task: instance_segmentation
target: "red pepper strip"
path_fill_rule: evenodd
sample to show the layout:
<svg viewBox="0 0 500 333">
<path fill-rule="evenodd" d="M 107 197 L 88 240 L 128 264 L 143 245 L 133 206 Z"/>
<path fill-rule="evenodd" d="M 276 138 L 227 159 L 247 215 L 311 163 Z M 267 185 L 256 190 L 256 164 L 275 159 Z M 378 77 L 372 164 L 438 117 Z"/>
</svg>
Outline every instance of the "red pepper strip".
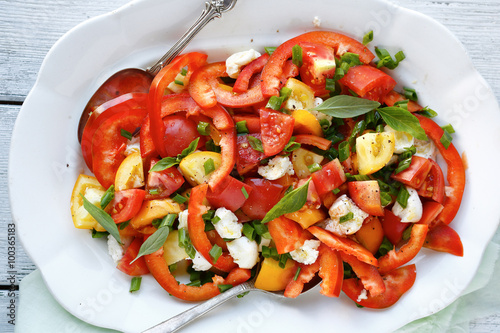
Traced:
<svg viewBox="0 0 500 333">
<path fill-rule="evenodd" d="M 229 176 L 234 167 L 236 159 L 235 155 L 236 141 L 236 136 L 234 128 L 225 130 L 219 132 L 220 136 L 220 140 L 219 145 L 221 149 L 221 156 L 222 162 L 220 166 L 211 175 L 208 183 L 212 191 L 216 191 L 220 190 L 220 186 L 224 185 L 224 179 Z"/>
<path fill-rule="evenodd" d="M 242 93 L 247 92 L 249 88 L 250 80 L 254 74 L 261 72 L 267 62 L 269 58 L 269 54 L 265 53 L 258 58 L 254 60 L 246 66 L 243 69 L 238 76 L 233 86 L 233 91 L 237 93 Z"/>
<path fill-rule="evenodd" d="M 330 297 L 339 297 L 342 288 L 344 271 L 340 251 L 336 251 L 332 249 L 324 244 L 321 244 L 319 248 L 319 260 L 320 266 L 319 275 L 322 279 L 320 294 Z"/>
<path fill-rule="evenodd" d="M 437 218 L 436 223 L 441 222 L 448 224 L 453 220 L 459 210 L 465 185 L 465 169 L 461 157 L 452 143 L 449 146 L 447 150 L 440 141 L 443 134 L 444 130 L 431 119 L 417 114 L 415 115 L 419 120 L 422 127 L 428 136 L 428 137 L 432 139 L 447 164 L 447 178 L 449 185 L 452 189 L 452 193 L 444 198 L 444 208 Z"/>
<path fill-rule="evenodd" d="M 319 137 L 315 135 L 307 134 L 301 134 L 295 136 L 295 142 L 302 144 L 315 146 L 316 147 L 322 150 L 327 150 L 329 149 L 332 142 L 331 141 L 324 138 Z"/>
<path fill-rule="evenodd" d="M 461 241 L 460 237 L 457 232 L 447 225 L 443 223 L 439 223 L 431 229 L 428 232 L 423 246 L 436 251 L 445 252 L 458 256 L 463 256 L 463 245 Z"/>
<path fill-rule="evenodd" d="M 333 47 L 337 55 L 341 55 L 345 52 L 350 52 L 358 54 L 361 61 L 366 64 L 370 63 L 374 58 L 373 53 L 361 43 L 353 39 L 342 34 L 328 31 L 313 31 L 298 36 L 289 40 L 278 46 L 269 59 L 262 72 L 262 92 L 265 97 L 275 96 L 279 96 L 279 91 L 281 84 L 280 80 L 285 62 L 292 56 L 292 50 L 293 46 L 303 41 L 322 44 Z"/>
<path fill-rule="evenodd" d="M 202 184 L 192 188 L 192 189 L 189 201 L 188 210 L 188 231 L 193 245 L 198 252 L 215 267 L 225 272 L 228 272 L 237 266 L 228 252 L 223 252 L 215 263 L 209 253 L 212 248 L 212 246 L 205 232 L 205 223 L 202 217 L 202 215 L 208 211 L 207 207 L 203 203 L 206 198 L 208 188 L 208 184 Z"/>
<path fill-rule="evenodd" d="M 151 254 L 145 256 L 146 263 L 153 276 L 157 281 L 169 294 L 186 301 L 191 301 L 193 302 L 207 300 L 221 293 L 217 285 L 224 284 L 230 284 L 235 286 L 248 280 L 251 276 L 250 270 L 246 269 L 242 269 L 237 267 L 232 270 L 225 279 L 218 275 L 213 277 L 211 282 L 198 287 L 194 286 L 188 286 L 184 284 L 180 284 L 171 273 L 167 264 L 163 257 L 163 247 L 161 249 Z"/>
<path fill-rule="evenodd" d="M 403 265 L 413 259 L 418 253 L 422 247 L 426 238 L 428 226 L 423 224 L 414 224 L 412 227 L 410 238 L 406 244 L 404 244 L 398 251 L 394 248 L 385 255 L 379 258 L 379 272 L 383 275 Z"/>
<path fill-rule="evenodd" d="M 371 296 L 377 296 L 383 294 L 385 291 L 385 287 L 384 282 L 381 276 L 376 267 L 373 266 L 360 261 L 356 257 L 342 253 L 341 255 L 342 260 L 350 265 L 356 275 L 361 281 L 365 289 L 369 292 Z"/>
<path fill-rule="evenodd" d="M 361 261 L 371 265 L 378 266 L 378 262 L 371 252 L 356 242 L 348 238 L 342 237 L 337 236 L 326 230 L 317 226 L 310 226 L 307 230 L 313 234 L 317 238 L 322 242 L 334 250 L 338 250 L 343 252 L 354 256 Z"/>
<path fill-rule="evenodd" d="M 366 299 L 360 297 L 364 287 L 359 279 L 353 278 L 344 280 L 343 287 L 342 289 L 346 295 L 359 305 L 369 308 L 381 309 L 389 307 L 396 303 L 404 293 L 408 291 L 414 284 L 416 277 L 416 268 L 414 264 L 402 267 L 401 267 L 390 272 L 382 277 L 385 284 L 386 290 L 383 294 L 377 296 L 367 295 Z"/>
<path fill-rule="evenodd" d="M 310 233 L 302 228 L 300 224 L 283 216 L 281 216 L 267 223 L 270 234 L 276 246 L 278 254 L 283 254 L 297 249 L 303 245 L 305 241 L 311 239 L 312 237 Z"/>
<path fill-rule="evenodd" d="M 174 80 L 177 74 L 179 74 L 184 67 L 188 66 L 188 73 L 193 72 L 193 71 L 206 63 L 207 55 L 195 52 L 191 52 L 180 56 L 175 59 L 168 65 L 163 68 L 154 78 L 150 88 L 147 106 L 151 123 L 151 130 L 153 141 L 157 151 L 162 157 L 166 157 L 167 155 L 164 145 L 165 126 L 162 120 L 162 102 L 165 90 L 170 83 Z"/>
<path fill-rule="evenodd" d="M 261 89 L 259 85 L 255 86 L 243 93 L 239 94 L 235 94 L 231 91 L 225 89 L 220 86 L 219 78 L 229 76 L 226 72 L 226 67 L 224 62 L 218 62 L 209 64 L 201 68 L 195 72 L 192 75 L 189 87 L 189 92 L 193 98 L 201 107 L 206 108 L 214 107 L 218 103 L 228 107 L 240 108 L 253 105 L 264 101 Z"/>
<path fill-rule="evenodd" d="M 287 285 L 284 292 L 284 296 L 290 298 L 295 298 L 300 295 L 302 291 L 305 284 L 311 281 L 319 270 L 320 266 L 319 259 L 317 259 L 313 264 L 309 265 L 299 264 L 300 270 L 299 275 L 298 273 L 297 279 L 292 279 Z"/>
</svg>

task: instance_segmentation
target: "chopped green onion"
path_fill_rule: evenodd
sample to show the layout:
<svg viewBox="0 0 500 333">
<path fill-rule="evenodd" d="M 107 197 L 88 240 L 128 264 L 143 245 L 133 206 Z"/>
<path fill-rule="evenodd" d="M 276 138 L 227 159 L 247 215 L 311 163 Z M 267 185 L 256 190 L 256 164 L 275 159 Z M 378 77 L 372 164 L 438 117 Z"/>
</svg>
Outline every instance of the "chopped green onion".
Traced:
<svg viewBox="0 0 500 333">
<path fill-rule="evenodd" d="M 369 43 L 373 40 L 373 30 L 370 31 L 364 35 L 362 43 L 364 44 L 362 45 L 367 45 Z"/>
<path fill-rule="evenodd" d="M 440 138 L 440 142 L 442 143 L 446 150 L 450 145 L 453 139 L 450 133 L 446 130 L 444 130 L 443 133 L 442 137 Z"/>
<path fill-rule="evenodd" d="M 302 48 L 300 47 L 301 46 L 297 44 L 293 46 L 292 51 L 292 61 L 296 66 L 300 68 L 301 67 L 303 62 L 302 57 Z"/>
<path fill-rule="evenodd" d="M 391 57 L 390 53 L 385 49 L 377 48 L 376 46 L 375 50 L 376 54 L 380 60 L 377 63 L 377 68 L 383 67 L 384 66 L 388 68 L 389 69 L 395 69 L 399 64 L 399 62 L 405 59 L 405 55 L 404 55 L 403 51 L 396 52 L 395 57 L 394 55 L 395 60 Z"/>
<path fill-rule="evenodd" d="M 320 119 L 319 122 L 320 125 L 324 131 L 328 129 L 330 126 L 330 121 L 329 121 L 326 119 Z"/>
<path fill-rule="evenodd" d="M 181 72 L 179 73 L 183 76 L 186 76 L 187 74 L 187 68 L 182 68 Z"/>
<path fill-rule="evenodd" d="M 218 285 L 217 285 L 220 292 L 222 293 L 232 288 L 234 286 L 230 284 L 220 284 Z"/>
<path fill-rule="evenodd" d="M 114 185 L 111 185 L 106 191 L 102 197 L 100 203 L 101 209 L 105 209 L 110 202 L 114 199 L 115 193 L 114 188 L 115 190 Z"/>
<path fill-rule="evenodd" d="M 293 279 L 295 281 L 296 281 L 300 273 L 301 269 L 300 265 L 297 269 L 297 270 Z"/>
<path fill-rule="evenodd" d="M 177 214 L 171 213 L 169 213 L 162 219 L 159 227 L 163 227 L 166 226 L 170 228 L 172 228 L 177 217 Z"/>
<path fill-rule="evenodd" d="M 344 223 L 348 221 L 353 219 L 354 217 L 354 216 L 353 212 L 348 212 L 348 213 L 344 215 L 339 218 L 339 223 Z"/>
<path fill-rule="evenodd" d="M 153 189 L 149 189 L 148 191 L 150 195 L 155 195 L 160 194 L 160 189 L 156 188 L 151 188 Z"/>
<path fill-rule="evenodd" d="M 401 187 L 398 193 L 396 200 L 403 208 L 406 208 L 407 206 L 409 195 L 409 193 L 405 186 L 401 186 Z"/>
<path fill-rule="evenodd" d="M 177 268 L 177 263 L 175 263 L 168 266 L 170 272 L 175 272 Z"/>
<path fill-rule="evenodd" d="M 279 256 L 279 267 L 283 269 L 284 269 L 289 258 L 290 259 L 291 259 L 291 255 L 289 253 L 285 253 Z"/>
<path fill-rule="evenodd" d="M 243 187 L 242 186 L 241 191 L 243 194 L 246 200 L 247 199 L 249 198 L 249 195 L 245 187 Z"/>
<path fill-rule="evenodd" d="M 404 87 L 403 88 L 403 93 L 405 97 L 406 98 L 412 101 L 417 101 L 418 99 L 417 93 L 416 93 L 415 89 Z"/>
<path fill-rule="evenodd" d="M 398 157 L 399 161 L 401 161 L 407 159 L 411 157 L 415 154 L 416 154 L 416 148 L 413 144 L 411 147 L 405 148 L 405 152 L 401 153 Z"/>
<path fill-rule="evenodd" d="M 321 165 L 317 163 L 312 163 L 314 164 L 308 165 L 309 172 L 313 173 L 317 171 L 322 169 Z"/>
<path fill-rule="evenodd" d="M 412 157 L 409 157 L 409 158 L 402 160 L 399 162 L 398 166 L 394 172 L 396 174 L 397 174 L 409 168 L 410 165 L 412 160 Z"/>
<path fill-rule="evenodd" d="M 211 221 L 212 221 L 213 224 L 219 223 L 218 222 L 222 219 L 218 216 L 214 216 Z"/>
<path fill-rule="evenodd" d="M 410 226 L 405 229 L 402 235 L 402 239 L 405 241 L 409 240 L 411 236 L 412 227 L 413 225 L 411 224 Z"/>
<path fill-rule="evenodd" d="M 263 224 L 258 221 L 254 221 L 252 224 L 257 234 L 263 238 L 270 239 L 271 239 L 271 236 L 268 230 L 268 229 L 267 225 Z"/>
<path fill-rule="evenodd" d="M 350 146 L 348 141 L 344 141 L 339 144 L 339 148 L 338 152 L 339 156 L 339 161 L 342 162 L 348 159 L 350 155 Z"/>
<path fill-rule="evenodd" d="M 175 84 L 182 86 L 184 86 L 184 82 L 176 79 L 174 81 Z"/>
<path fill-rule="evenodd" d="M 187 198 L 183 196 L 178 193 L 177 192 L 173 198 L 172 196 L 172 200 L 176 201 L 176 202 L 181 204 L 185 203 L 188 199 Z"/>
<path fill-rule="evenodd" d="M 264 47 L 265 52 L 270 55 L 272 55 L 273 54 L 277 47 Z"/>
<path fill-rule="evenodd" d="M 138 276 L 136 276 L 132 278 L 130 287 L 129 292 L 134 292 L 139 290 L 141 285 L 142 277 Z"/>
<path fill-rule="evenodd" d="M 209 151 L 211 151 L 219 153 L 221 152 L 221 150 L 220 146 L 216 145 L 213 139 L 209 139 L 205 144 L 205 148 Z"/>
<path fill-rule="evenodd" d="M 129 225 L 130 221 L 130 220 L 123 222 L 118 224 L 118 228 L 121 230 L 123 230 Z"/>
<path fill-rule="evenodd" d="M 388 205 L 392 202 L 392 198 L 390 194 L 387 192 L 381 191 L 380 194 L 381 205 L 384 207 Z"/>
<path fill-rule="evenodd" d="M 120 130 L 121 136 L 122 136 L 128 139 L 128 140 L 132 140 L 132 133 L 124 129 L 122 129 Z"/>
<path fill-rule="evenodd" d="M 180 228 L 178 231 L 178 236 L 179 240 L 178 241 L 178 245 L 185 250 L 187 255 L 192 259 L 196 258 L 195 257 L 196 251 L 192 244 L 188 233 L 187 232 L 186 228 Z"/>
<path fill-rule="evenodd" d="M 162 221 L 163 220 L 159 218 L 155 218 L 152 222 L 152 226 L 156 228 L 157 229 L 158 229 Z"/>
<path fill-rule="evenodd" d="M 349 173 L 345 173 L 345 175 L 348 181 L 364 181 L 371 180 L 370 176 L 368 175 L 362 175 L 360 174 L 352 175 Z"/>
<path fill-rule="evenodd" d="M 237 122 L 236 123 L 236 129 L 238 134 L 250 133 L 247 127 L 247 121 L 245 120 Z"/>
<path fill-rule="evenodd" d="M 384 132 L 384 125 L 382 124 L 378 124 L 380 125 L 377 125 L 375 130 L 377 133 L 381 133 Z"/>
<path fill-rule="evenodd" d="M 205 220 L 211 221 L 214 218 L 215 214 L 215 210 L 208 210 L 207 212 L 202 215 L 202 219 Z"/>
<path fill-rule="evenodd" d="M 215 171 L 214 159 L 210 158 L 208 160 L 204 162 L 204 167 L 205 175 L 208 175 L 214 171 Z"/>
<path fill-rule="evenodd" d="M 451 134 L 455 133 L 455 131 L 452 125 L 450 124 L 445 125 L 440 127 L 445 131 L 446 131 Z"/>
<path fill-rule="evenodd" d="M 422 109 L 417 113 L 428 118 L 433 118 L 437 116 L 438 114 L 437 112 L 427 107 L 426 107 Z"/>
<path fill-rule="evenodd" d="M 97 231 L 94 229 L 92 229 L 92 234 L 91 232 L 92 238 L 98 238 L 107 237 L 108 234 L 110 234 L 106 231 Z"/>
<path fill-rule="evenodd" d="M 405 109 L 403 110 L 408 110 L 408 104 L 409 100 L 405 99 L 407 100 L 403 100 L 395 102 L 393 106 L 395 107 L 399 107 Z"/>
<path fill-rule="evenodd" d="M 216 244 L 214 244 L 212 248 L 209 252 L 210 257 L 213 259 L 214 263 L 216 263 L 218 259 L 222 254 L 222 248 L 220 247 Z"/>
<path fill-rule="evenodd" d="M 264 152 L 261 140 L 257 138 L 252 136 L 247 136 L 248 140 L 251 147 L 255 150 L 263 153 Z"/>
<path fill-rule="evenodd" d="M 295 141 L 296 137 L 292 136 L 290 140 L 287 144 L 283 150 L 285 152 L 289 153 L 294 151 L 295 150 L 299 149 L 301 146 L 301 144 L 296 142 Z"/>
<path fill-rule="evenodd" d="M 205 136 L 210 135 L 210 124 L 206 122 L 200 121 L 197 126 L 197 130 L 200 135 L 204 135 Z"/>
<path fill-rule="evenodd" d="M 251 223 L 244 223 L 243 225 L 242 232 L 246 237 L 252 241 L 255 240 L 256 232 L 254 228 Z"/>
<path fill-rule="evenodd" d="M 387 239 L 389 238 L 384 237 L 382 242 L 378 250 L 378 253 L 382 256 L 386 254 L 394 248 L 393 244 Z"/>
<path fill-rule="evenodd" d="M 338 188 L 336 188 L 332 190 L 333 194 L 335 194 L 335 195 L 339 193 L 340 191 L 340 189 Z"/>
</svg>

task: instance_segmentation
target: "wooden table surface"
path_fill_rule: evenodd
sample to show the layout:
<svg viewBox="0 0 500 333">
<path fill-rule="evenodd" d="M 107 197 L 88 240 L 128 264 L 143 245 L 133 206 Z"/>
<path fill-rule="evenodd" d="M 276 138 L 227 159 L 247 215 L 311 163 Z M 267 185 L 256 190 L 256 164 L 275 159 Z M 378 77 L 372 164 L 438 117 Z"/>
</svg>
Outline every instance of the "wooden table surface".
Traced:
<svg viewBox="0 0 500 333">
<path fill-rule="evenodd" d="M 14 332 L 14 327 L 8 322 L 9 304 L 18 305 L 18 286 L 23 277 L 36 268 L 24 252 L 18 236 L 15 240 L 15 253 L 9 251 L 8 240 L 9 228 L 13 229 L 13 222 L 10 212 L 7 183 L 8 157 L 11 135 L 15 120 L 23 102 L 34 83 L 42 61 L 51 46 L 67 31 L 79 23 L 87 19 L 115 9 L 129 1 L 127 0 L 88 0 L 84 1 L 68 0 L 0 0 L 0 236 L 0 322 L 0 332 Z M 464 45 L 478 70 L 492 87 L 496 97 L 500 99 L 500 0 L 448 0 L 444 1 L 426 0 L 393 0 L 392 2 L 428 15 L 436 19 L 452 31 Z M 498 314 L 489 317 L 477 319 L 470 324 L 470 332 L 500 332 L 500 308 Z M 14 255 L 15 261 L 10 263 L 8 257 Z"/>
</svg>

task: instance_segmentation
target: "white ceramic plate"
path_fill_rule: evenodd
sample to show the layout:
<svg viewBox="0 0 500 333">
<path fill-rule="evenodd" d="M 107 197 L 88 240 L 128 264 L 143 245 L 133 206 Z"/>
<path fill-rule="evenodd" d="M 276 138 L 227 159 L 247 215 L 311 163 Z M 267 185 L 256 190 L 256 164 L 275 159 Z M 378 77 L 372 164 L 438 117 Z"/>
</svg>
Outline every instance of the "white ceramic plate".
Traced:
<svg viewBox="0 0 500 333">
<path fill-rule="evenodd" d="M 418 318 L 437 312 L 455 299 L 472 279 L 487 243 L 496 229 L 500 218 L 500 208 L 495 189 L 484 185 L 490 183 L 491 165 L 500 165 L 500 146 L 485 145 L 482 132 L 494 136 L 490 142 L 500 142 L 500 114 L 496 100 L 485 82 L 474 69 L 462 46 L 444 27 L 427 17 L 380 0 L 328 0 L 240 0 L 233 11 L 213 22 L 193 41 L 188 49 L 208 52 L 210 61 L 221 60 L 234 51 L 277 45 L 295 35 L 316 29 L 311 22 L 316 15 L 321 19 L 321 29 L 337 30 L 358 38 L 373 29 L 376 37 L 371 44 L 387 47 L 393 54 L 402 48 L 408 58 L 392 73 L 401 85 L 412 86 L 418 91 L 421 103 L 438 111 L 440 124 L 452 123 L 458 133 L 454 135 L 454 144 L 468 157 L 467 185 L 461 209 L 452 225 L 462 237 L 465 253 L 464 258 L 423 250 L 417 258 L 417 279 L 413 288 L 392 308 L 381 311 L 359 309 L 344 295 L 337 299 L 329 299 L 313 291 L 295 300 L 282 301 L 258 294 L 232 300 L 186 328 L 184 332 L 199 332 L 206 329 L 222 332 L 278 332 L 335 327 L 336 331 L 390 331 Z M 52 294 L 68 311 L 91 324 L 130 332 L 142 330 L 192 306 L 171 297 L 150 277 L 144 277 L 140 293 L 128 293 L 130 278 L 115 269 L 103 241 L 92 239 L 87 232 L 75 229 L 71 220 L 69 200 L 74 181 L 84 166 L 76 136 L 76 131 L 81 111 L 92 94 L 103 81 L 119 69 L 130 67 L 145 67 L 155 61 L 197 17 L 204 4 L 199 0 L 145 0 L 131 3 L 116 11 L 89 21 L 72 30 L 57 42 L 44 61 L 37 83 L 26 100 L 18 117 L 13 134 L 9 170 L 9 181 L 12 211 L 23 245 L 40 270 Z"/>
</svg>

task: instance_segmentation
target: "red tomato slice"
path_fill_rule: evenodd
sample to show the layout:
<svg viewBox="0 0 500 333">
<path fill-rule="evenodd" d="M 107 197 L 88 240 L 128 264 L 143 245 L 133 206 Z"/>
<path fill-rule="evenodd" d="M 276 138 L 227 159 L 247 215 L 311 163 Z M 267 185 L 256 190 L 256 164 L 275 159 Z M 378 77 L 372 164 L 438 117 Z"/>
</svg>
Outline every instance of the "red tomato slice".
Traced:
<svg viewBox="0 0 500 333">
<path fill-rule="evenodd" d="M 116 191 L 113 201 L 110 204 L 112 208 L 111 211 L 111 216 L 116 223 L 124 222 L 129 220 L 138 213 L 141 207 L 146 194 L 144 190 L 138 189 L 128 189 L 126 190 Z"/>
<path fill-rule="evenodd" d="M 140 248 L 143 242 L 142 237 L 136 237 L 128 247 L 124 255 L 117 265 L 117 268 L 128 275 L 133 276 L 138 276 L 148 274 L 149 270 L 146 264 L 144 257 L 141 257 L 133 262 L 131 265 L 131 262 L 137 257 Z"/>
<path fill-rule="evenodd" d="M 383 256 L 379 258 L 379 272 L 383 275 L 405 264 L 414 258 L 418 253 L 422 247 L 424 243 L 428 229 L 428 226 L 423 224 L 413 224 L 410 238 L 407 243 L 402 246 L 399 250 L 393 249 Z"/>
<path fill-rule="evenodd" d="M 396 216 L 388 209 L 384 209 L 384 215 L 380 217 L 380 221 L 384 232 L 384 234 L 393 245 L 397 245 L 401 241 L 404 230 L 408 227 L 408 223 L 403 223 L 400 218 Z"/>
<path fill-rule="evenodd" d="M 307 231 L 302 228 L 298 223 L 291 220 L 283 216 L 281 216 L 267 223 L 268 228 L 277 250 L 279 254 L 287 253 L 291 251 L 295 250 L 303 245 L 306 240 L 312 239 L 312 235 Z"/>
<path fill-rule="evenodd" d="M 319 262 L 320 266 L 319 275 L 322 279 L 320 294 L 330 297 L 339 297 L 340 293 L 342 289 L 344 270 L 340 252 L 332 249 L 324 244 L 321 244 L 319 248 Z"/>
<path fill-rule="evenodd" d="M 264 101 L 261 89 L 259 85 L 253 87 L 245 92 L 238 94 L 220 87 L 219 77 L 227 77 L 225 62 L 218 62 L 209 64 L 199 69 L 193 73 L 189 87 L 189 92 L 193 99 L 203 108 L 209 108 L 214 106 L 218 103 L 228 107 L 238 108 L 250 106 Z"/>
<path fill-rule="evenodd" d="M 437 202 L 432 201 L 428 201 L 423 203 L 423 211 L 422 216 L 418 223 L 422 224 L 431 225 L 443 209 L 444 207 L 443 205 Z"/>
<path fill-rule="evenodd" d="M 289 142 L 292 136 L 294 125 L 294 119 L 292 116 L 276 111 L 269 109 L 260 109 L 259 111 L 261 128 L 261 137 L 265 156 L 272 156 L 281 152 Z"/>
<path fill-rule="evenodd" d="M 380 190 L 378 182 L 375 180 L 370 180 L 368 181 L 356 181 L 348 182 L 349 195 L 359 208 L 371 215 L 378 216 L 384 216 L 384 211 L 380 199 Z"/>
<path fill-rule="evenodd" d="M 337 236 L 326 230 L 317 226 L 310 226 L 307 230 L 313 234 L 317 238 L 322 242 L 331 248 L 354 256 L 361 261 L 371 265 L 378 266 L 378 262 L 371 252 L 356 242 L 348 238 L 342 237 Z"/>
<path fill-rule="evenodd" d="M 309 282 L 313 279 L 320 268 L 320 262 L 318 258 L 313 264 L 309 265 L 305 265 L 299 263 L 300 271 L 296 279 L 292 279 L 287 285 L 284 292 L 284 296 L 290 298 L 295 298 L 301 294 L 305 284 Z"/>
<path fill-rule="evenodd" d="M 447 164 L 447 180 L 452 190 L 449 196 L 446 196 L 444 200 L 444 208 L 438 217 L 437 220 L 447 224 L 451 222 L 458 212 L 461 202 L 465 185 L 465 169 L 461 157 L 452 143 L 447 150 L 440 141 L 443 134 L 444 130 L 431 119 L 418 115 L 416 115 L 419 120 L 420 124 L 426 133 L 433 141 Z"/>
<path fill-rule="evenodd" d="M 83 131 L 81 142 L 82 155 L 88 167 L 91 171 L 93 170 L 92 151 L 92 140 L 96 131 L 105 120 L 117 113 L 132 109 L 145 109 L 148 93 L 128 93 L 108 101 L 98 107 L 93 111 L 88 120 Z"/>
<path fill-rule="evenodd" d="M 210 205 L 216 208 L 224 207 L 234 212 L 240 208 L 244 203 L 254 188 L 238 180 L 233 177 L 229 176 L 224 181 L 224 182 L 217 191 L 213 191 L 209 189 L 207 193 L 207 200 L 209 201 Z"/>
<path fill-rule="evenodd" d="M 371 100 L 381 102 L 383 101 L 385 96 L 396 86 L 396 82 L 392 77 L 380 70 L 370 65 L 360 65 L 350 68 L 343 78 L 338 81 L 342 84 L 347 87 L 360 97 Z"/>
<path fill-rule="evenodd" d="M 260 125 L 260 120 L 259 116 L 252 114 L 234 114 L 233 117 L 235 123 L 242 121 L 246 121 L 246 125 L 248 130 L 249 130 L 249 133 L 259 133 L 259 135 L 261 130 Z"/>
<path fill-rule="evenodd" d="M 255 134 L 243 135 L 238 135 L 237 140 L 237 145 L 236 149 L 237 153 L 236 160 L 236 168 L 240 176 L 256 173 L 260 163 L 265 157 L 264 153 L 258 151 L 252 148 L 249 142 L 248 136 L 254 137 L 260 140 L 261 138 L 260 132 Z"/>
<path fill-rule="evenodd" d="M 343 289 L 344 293 L 355 302 L 360 305 L 368 308 L 381 309 L 389 307 L 396 303 L 404 293 L 408 291 L 414 284 L 416 277 L 416 268 L 414 264 L 395 269 L 382 277 L 385 285 L 385 292 L 377 296 L 367 295 L 367 299 L 358 299 L 364 287 L 360 280 L 356 278 L 353 278 L 344 280 Z"/>
<path fill-rule="evenodd" d="M 303 64 L 300 68 L 300 76 L 302 81 L 312 88 L 315 93 L 315 96 L 321 96 L 329 93 L 326 89 L 326 78 L 331 78 L 335 73 L 336 68 L 335 59 L 335 53 L 332 47 L 321 44 L 306 42 L 300 42 L 299 44 L 302 49 L 302 56 Z"/>
<path fill-rule="evenodd" d="M 392 89 L 383 99 L 383 104 L 385 104 L 388 106 L 392 106 L 397 102 L 403 101 L 408 99 L 404 97 L 400 94 L 393 90 Z M 413 112 L 415 112 L 420 110 L 423 108 L 417 102 L 409 100 L 407 105 L 408 111 Z"/>
<path fill-rule="evenodd" d="M 154 199 L 165 198 L 171 195 L 181 187 L 185 181 L 184 177 L 182 175 L 176 167 L 171 167 L 162 171 L 155 171 L 147 173 L 146 193 L 146 200 Z M 154 157 L 151 161 L 149 170 L 160 160 L 155 158 Z"/>
<path fill-rule="evenodd" d="M 94 174 L 104 188 L 108 188 L 114 183 L 116 172 L 121 163 L 125 158 L 124 152 L 128 140 L 120 134 L 122 129 L 132 133 L 142 124 L 144 118 L 147 114 L 147 111 L 143 109 L 134 109 L 115 114 L 102 123 L 95 133 L 92 140 L 93 166 Z"/>
<path fill-rule="evenodd" d="M 419 196 L 430 198 L 435 201 L 442 204 L 444 202 L 445 190 L 445 185 L 444 176 L 442 171 L 438 164 L 434 160 L 429 159 L 432 166 L 427 176 L 423 182 L 418 192 Z"/>
<path fill-rule="evenodd" d="M 383 294 L 385 291 L 385 287 L 384 282 L 381 276 L 376 267 L 360 261 L 355 257 L 344 253 L 340 253 L 342 260 L 350 265 L 356 275 L 361 281 L 364 287 L 369 293 L 372 296 L 377 296 Z"/>
<path fill-rule="evenodd" d="M 153 276 L 162 287 L 170 294 L 182 300 L 194 302 L 203 301 L 212 298 L 221 293 L 217 285 L 224 284 L 230 284 L 235 286 L 248 280 L 251 276 L 251 271 L 247 269 L 242 269 L 238 267 L 232 269 L 225 279 L 218 275 L 214 276 L 212 279 L 213 282 L 203 284 L 202 286 L 189 286 L 178 282 L 174 276 L 172 275 L 168 266 L 163 258 L 163 247 L 161 249 L 151 254 L 145 256 L 147 265 Z"/>
<path fill-rule="evenodd" d="M 251 78 L 257 73 L 261 72 L 264 66 L 267 62 L 269 58 L 269 54 L 265 53 L 244 67 L 238 76 L 233 86 L 233 91 L 237 93 L 243 93 L 248 91 Z"/>
<path fill-rule="evenodd" d="M 315 185 L 315 187 L 319 195 L 323 195 L 337 188 L 341 185 L 346 181 L 346 177 L 342 167 L 338 159 L 336 159 L 324 165 L 323 165 L 322 169 L 317 171 L 312 174 L 312 179 Z"/>
<path fill-rule="evenodd" d="M 215 263 L 209 253 L 212 248 L 212 246 L 205 232 L 205 223 L 202 217 L 208 210 L 208 209 L 203 203 L 206 197 L 208 187 L 206 183 L 192 188 L 188 208 L 188 231 L 193 245 L 198 252 L 215 267 L 227 273 L 237 266 L 228 252 L 223 252 L 221 256 L 220 256 Z"/>
<path fill-rule="evenodd" d="M 252 187 L 252 191 L 242 207 L 241 208 L 242 212 L 251 219 L 257 219 L 262 220 L 266 214 L 281 198 L 285 188 L 281 185 L 273 183 L 268 180 L 259 178 L 246 178 L 244 182 L 248 185 Z"/>
<path fill-rule="evenodd" d="M 432 165 L 429 159 L 418 156 L 413 156 L 411 162 L 410 166 L 406 169 L 396 174 L 392 174 L 391 178 L 411 187 L 417 189 L 421 187 L 430 171 L 432 167 Z"/>
<path fill-rule="evenodd" d="M 443 223 L 440 223 L 432 228 L 428 232 L 423 246 L 431 249 L 436 251 L 445 252 L 458 256 L 463 256 L 463 246 L 460 237 L 457 232 L 447 225 Z"/>
<path fill-rule="evenodd" d="M 305 134 L 295 135 L 295 142 L 302 144 L 315 146 L 316 147 L 322 150 L 327 150 L 329 149 L 332 142 L 329 140 L 315 135 Z"/>
<path fill-rule="evenodd" d="M 333 48 L 338 56 L 339 50 L 346 51 L 359 54 L 360 60 L 364 63 L 370 63 L 374 57 L 373 53 L 361 43 L 351 38 L 339 33 L 324 31 L 313 31 L 298 36 L 289 40 L 277 47 L 269 59 L 262 72 L 262 92 L 265 97 L 275 96 L 279 96 L 279 89 L 282 84 L 281 77 L 284 70 L 284 66 L 287 61 L 292 55 L 292 47 L 303 41 L 326 45 Z"/>
<path fill-rule="evenodd" d="M 165 142 L 165 149 L 168 156 L 176 156 L 181 153 L 184 149 L 188 147 L 190 143 L 198 137 L 202 137 L 199 133 L 197 129 L 198 124 L 191 120 L 186 118 L 186 116 L 179 114 L 164 117 L 163 121 L 165 125 L 165 134 L 164 138 Z"/>
</svg>

